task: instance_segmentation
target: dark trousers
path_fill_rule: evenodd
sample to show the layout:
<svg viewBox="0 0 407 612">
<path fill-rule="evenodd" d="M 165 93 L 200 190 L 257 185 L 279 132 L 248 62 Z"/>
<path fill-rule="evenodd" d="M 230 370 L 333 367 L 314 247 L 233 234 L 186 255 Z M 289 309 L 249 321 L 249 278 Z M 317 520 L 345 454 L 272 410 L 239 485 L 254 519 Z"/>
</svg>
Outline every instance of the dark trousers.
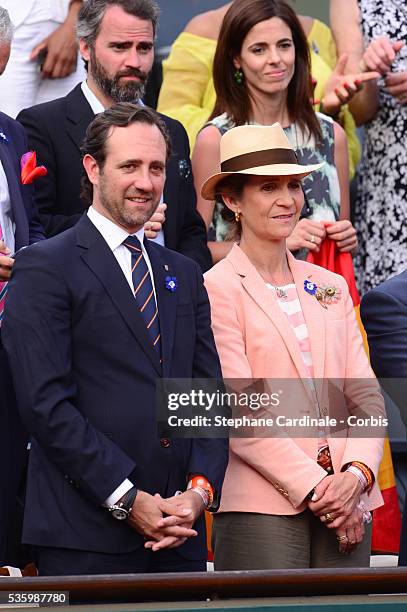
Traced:
<svg viewBox="0 0 407 612">
<path fill-rule="evenodd" d="M 46 547 L 32 546 L 32 553 L 40 576 L 116 574 L 137 573 L 184 572 L 206 571 L 206 560 L 191 560 L 185 559 L 171 549 L 154 552 L 141 548 L 133 552 L 120 554 L 114 553 L 105 553 Z"/>
<path fill-rule="evenodd" d="M 255 570 L 368 567 L 370 559 L 371 541 L 371 524 L 367 525 L 363 542 L 350 554 L 339 553 L 339 547 L 335 532 L 329 529 L 308 510 L 294 515 L 268 515 L 253 513 L 231 512 L 215 514 L 213 528 L 214 560 L 215 570 Z"/>
<path fill-rule="evenodd" d="M 19 566 L 24 565 L 27 559 L 23 555 L 21 544 L 21 522 L 22 524 L 25 471 L 27 460 L 27 435 L 23 427 L 18 413 L 15 395 L 8 360 L 0 341 L 0 566 L 5 564 Z"/>
</svg>

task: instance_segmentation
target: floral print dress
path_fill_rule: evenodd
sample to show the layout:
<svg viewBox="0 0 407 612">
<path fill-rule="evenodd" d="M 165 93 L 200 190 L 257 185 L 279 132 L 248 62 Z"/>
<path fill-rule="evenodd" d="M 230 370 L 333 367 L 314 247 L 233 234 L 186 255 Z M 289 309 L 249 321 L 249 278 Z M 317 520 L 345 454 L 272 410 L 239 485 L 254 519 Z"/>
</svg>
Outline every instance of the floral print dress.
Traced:
<svg viewBox="0 0 407 612">
<path fill-rule="evenodd" d="M 358 172 L 358 194 L 355 211 L 355 224 L 358 234 L 360 250 L 355 260 L 355 266 L 359 287 L 362 293 L 377 285 L 391 276 L 407 269 L 407 105 L 403 105 L 384 90 L 384 81 L 380 79 L 380 108 L 373 120 L 366 124 L 364 150 L 362 164 Z M 366 47 L 373 39 L 383 36 L 389 37 L 391 41 L 407 40 L 407 0 L 359 0 L 362 30 Z M 392 72 L 407 71 L 407 49 L 405 45 L 392 65 Z"/>
</svg>

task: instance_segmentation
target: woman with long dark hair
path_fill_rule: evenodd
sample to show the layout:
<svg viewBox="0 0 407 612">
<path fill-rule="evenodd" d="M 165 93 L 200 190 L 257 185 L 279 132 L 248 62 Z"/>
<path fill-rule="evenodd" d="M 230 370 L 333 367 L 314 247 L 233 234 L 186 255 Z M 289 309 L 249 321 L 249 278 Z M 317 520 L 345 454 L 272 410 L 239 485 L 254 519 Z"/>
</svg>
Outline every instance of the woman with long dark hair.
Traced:
<svg viewBox="0 0 407 612">
<path fill-rule="evenodd" d="M 305 34 L 293 9 L 284 0 L 235 0 L 226 14 L 220 32 L 214 63 L 214 82 L 217 95 L 216 105 L 209 124 L 198 135 L 193 157 L 193 169 L 198 194 L 201 183 L 215 171 L 219 161 L 219 144 L 222 134 L 232 127 L 247 124 L 270 125 L 278 121 L 283 127 L 301 162 L 312 163 L 325 162 L 324 167 L 303 183 L 306 201 L 303 216 L 288 241 L 289 248 L 303 258 L 308 250 L 317 252 L 326 235 L 335 240 L 340 251 L 353 251 L 357 245 L 356 233 L 349 220 L 349 180 L 346 136 L 342 128 L 328 117 L 314 112 L 311 99 L 310 55 Z M 231 242 L 226 241 L 227 231 L 215 203 L 198 196 L 198 208 L 208 227 L 213 226 L 215 239 L 210 244 L 214 263 L 223 258 L 231 248 Z"/>
</svg>

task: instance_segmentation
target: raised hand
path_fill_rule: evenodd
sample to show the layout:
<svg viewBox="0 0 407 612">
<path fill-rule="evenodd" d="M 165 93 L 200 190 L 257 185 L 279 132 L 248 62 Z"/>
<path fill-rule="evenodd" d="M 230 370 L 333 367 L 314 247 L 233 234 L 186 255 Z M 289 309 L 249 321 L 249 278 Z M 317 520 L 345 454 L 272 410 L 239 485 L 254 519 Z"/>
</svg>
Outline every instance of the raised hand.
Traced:
<svg viewBox="0 0 407 612">
<path fill-rule="evenodd" d="M 326 230 L 323 223 L 304 218 L 300 220 L 287 240 L 287 246 L 289 250 L 294 251 L 303 248 L 307 248 L 308 250 L 318 252 L 321 244 L 326 235 Z"/>
<path fill-rule="evenodd" d="M 78 45 L 75 29 L 77 14 L 81 6 L 81 2 L 73 2 L 70 7 L 69 12 L 65 20 L 58 28 L 32 49 L 30 56 L 30 61 L 36 61 L 41 53 L 45 53 L 45 58 L 41 68 L 41 74 L 43 78 L 47 78 L 54 79 L 67 77 L 76 70 L 77 63 Z"/>
<path fill-rule="evenodd" d="M 372 71 L 346 74 L 346 67 L 348 59 L 347 54 L 342 54 L 339 58 L 337 63 L 327 82 L 326 82 L 324 95 L 322 99 L 322 111 L 331 116 L 336 115 L 340 110 L 342 105 L 348 103 L 358 91 L 362 89 L 365 82 L 379 78 L 381 74 L 377 71 Z"/>
<path fill-rule="evenodd" d="M 391 70 L 391 66 L 396 57 L 397 54 L 405 44 L 404 41 L 398 41 L 393 43 L 386 37 L 380 37 L 371 42 L 365 51 L 359 65 L 361 71 L 375 71 L 379 72 L 383 75 L 385 75 Z"/>
<path fill-rule="evenodd" d="M 11 252 L 9 248 L 6 245 L 3 240 L 0 240 L 0 281 L 3 282 L 8 281 L 11 275 L 12 268 L 14 263 L 14 259 L 10 258 L 9 255 Z"/>
<path fill-rule="evenodd" d="M 150 239 L 155 239 L 162 228 L 162 226 L 165 221 L 165 212 L 168 206 L 164 203 L 158 205 L 156 210 L 150 219 L 145 223 L 144 228 L 146 237 Z"/>
<path fill-rule="evenodd" d="M 334 222 L 326 223 L 326 232 L 327 236 L 336 242 L 338 249 L 342 252 L 353 252 L 357 250 L 358 244 L 357 234 L 355 229 L 349 220 L 341 220 Z"/>
<path fill-rule="evenodd" d="M 407 104 L 407 71 L 402 71 L 400 72 L 388 73 L 385 80 L 386 91 L 395 97 L 403 105 Z"/>
</svg>

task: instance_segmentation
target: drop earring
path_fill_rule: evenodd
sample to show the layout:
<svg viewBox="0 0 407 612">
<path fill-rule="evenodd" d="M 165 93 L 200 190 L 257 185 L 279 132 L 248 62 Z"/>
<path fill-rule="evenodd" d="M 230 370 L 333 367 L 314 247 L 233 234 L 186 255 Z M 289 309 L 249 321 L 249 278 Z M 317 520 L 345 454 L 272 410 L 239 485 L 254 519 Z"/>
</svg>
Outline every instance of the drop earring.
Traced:
<svg viewBox="0 0 407 612">
<path fill-rule="evenodd" d="M 239 211 L 235 211 L 235 219 L 236 223 L 239 223 L 240 221 L 240 215 Z"/>
<path fill-rule="evenodd" d="M 243 80 L 243 72 L 240 70 L 242 69 L 236 69 L 236 71 L 234 73 L 234 78 L 237 84 L 240 85 L 242 84 Z"/>
</svg>

